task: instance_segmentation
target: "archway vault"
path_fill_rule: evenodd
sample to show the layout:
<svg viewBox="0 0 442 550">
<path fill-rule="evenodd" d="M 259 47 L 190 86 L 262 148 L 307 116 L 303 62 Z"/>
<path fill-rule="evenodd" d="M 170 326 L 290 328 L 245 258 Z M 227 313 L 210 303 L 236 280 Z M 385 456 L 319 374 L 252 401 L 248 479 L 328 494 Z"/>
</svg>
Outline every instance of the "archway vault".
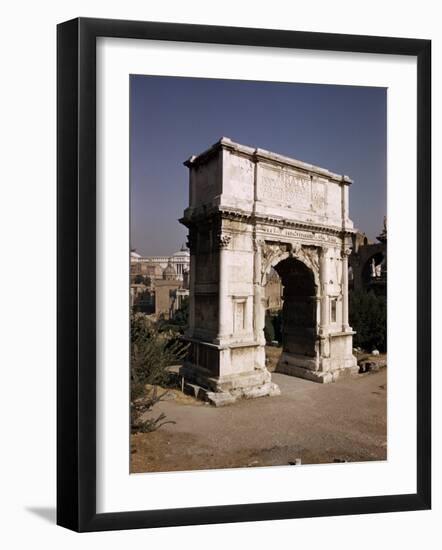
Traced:
<svg viewBox="0 0 442 550">
<path fill-rule="evenodd" d="M 348 190 L 350 179 L 310 165 L 272 153 L 239 145 L 224 137 L 209 150 L 185 163 L 190 169 L 190 204 L 180 221 L 188 227 L 190 255 L 190 298 L 189 327 L 186 336 L 190 344 L 189 357 L 182 369 L 183 376 L 202 387 L 208 400 L 217 405 L 230 403 L 240 397 L 254 397 L 279 394 L 278 388 L 272 381 L 265 364 L 264 318 L 265 314 L 264 287 L 269 270 L 274 267 L 283 281 L 285 306 L 286 336 L 278 371 L 320 382 L 331 382 L 341 375 L 356 372 L 356 361 L 352 354 L 352 331 L 348 324 L 348 261 L 353 225 L 348 216 Z"/>
<path fill-rule="evenodd" d="M 291 256 L 275 264 L 275 269 L 279 276 L 283 287 L 282 330 L 282 338 L 283 352 L 306 357 L 316 357 L 317 353 L 316 339 L 317 327 L 317 288 L 312 270 L 299 260 Z"/>
</svg>

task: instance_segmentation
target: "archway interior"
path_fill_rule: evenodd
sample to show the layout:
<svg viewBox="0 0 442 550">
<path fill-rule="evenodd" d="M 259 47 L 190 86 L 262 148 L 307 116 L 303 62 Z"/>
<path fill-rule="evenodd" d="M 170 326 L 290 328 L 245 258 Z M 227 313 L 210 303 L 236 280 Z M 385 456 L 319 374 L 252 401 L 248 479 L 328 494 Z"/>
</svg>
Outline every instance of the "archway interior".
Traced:
<svg viewBox="0 0 442 550">
<path fill-rule="evenodd" d="M 280 277 L 283 288 L 282 327 L 282 335 L 283 351 L 296 355 L 315 356 L 316 332 L 316 287 L 313 273 L 304 263 L 292 257 L 279 262 L 274 268 Z"/>
</svg>

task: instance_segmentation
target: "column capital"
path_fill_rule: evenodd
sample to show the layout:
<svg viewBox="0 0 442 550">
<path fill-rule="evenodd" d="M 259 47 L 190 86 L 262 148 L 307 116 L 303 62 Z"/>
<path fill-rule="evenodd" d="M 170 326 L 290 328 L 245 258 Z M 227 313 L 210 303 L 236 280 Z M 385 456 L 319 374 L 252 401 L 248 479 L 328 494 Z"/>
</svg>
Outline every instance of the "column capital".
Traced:
<svg viewBox="0 0 442 550">
<path fill-rule="evenodd" d="M 215 241 L 215 248 L 219 250 L 220 250 L 228 248 L 230 242 L 232 238 L 233 237 L 229 234 L 223 232 L 219 232 L 216 236 Z"/>
</svg>

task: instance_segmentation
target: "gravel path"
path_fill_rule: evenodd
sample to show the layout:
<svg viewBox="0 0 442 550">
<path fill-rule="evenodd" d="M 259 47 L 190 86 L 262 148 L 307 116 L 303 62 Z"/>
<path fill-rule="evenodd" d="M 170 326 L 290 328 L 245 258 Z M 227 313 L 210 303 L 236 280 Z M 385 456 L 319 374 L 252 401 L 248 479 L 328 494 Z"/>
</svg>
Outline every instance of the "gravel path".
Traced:
<svg viewBox="0 0 442 550">
<path fill-rule="evenodd" d="M 289 464 L 300 458 L 303 464 L 342 461 L 386 460 L 386 391 L 387 369 L 383 369 L 379 372 L 341 380 L 332 384 L 323 385 L 286 375 L 273 373 L 272 378 L 281 388 L 281 396 L 244 400 L 223 408 L 216 408 L 190 400 L 182 402 L 178 399 L 159 403 L 154 410 L 156 415 L 163 411 L 169 420 L 174 420 L 176 424 L 169 424 L 150 434 L 138 434 L 132 437 L 132 472 L 182 470 L 248 466 L 260 466 Z"/>
</svg>

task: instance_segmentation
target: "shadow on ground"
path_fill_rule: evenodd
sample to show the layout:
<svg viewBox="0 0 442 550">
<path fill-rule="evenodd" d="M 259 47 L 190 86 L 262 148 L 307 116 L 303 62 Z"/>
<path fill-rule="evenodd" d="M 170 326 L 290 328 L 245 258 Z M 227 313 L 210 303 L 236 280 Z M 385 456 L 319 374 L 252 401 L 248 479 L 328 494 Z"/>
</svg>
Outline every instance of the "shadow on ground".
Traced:
<svg viewBox="0 0 442 550">
<path fill-rule="evenodd" d="M 32 507 L 26 507 L 26 510 L 30 513 L 35 515 L 50 523 L 55 524 L 56 522 L 56 507 L 40 507 L 34 506 Z"/>
</svg>

